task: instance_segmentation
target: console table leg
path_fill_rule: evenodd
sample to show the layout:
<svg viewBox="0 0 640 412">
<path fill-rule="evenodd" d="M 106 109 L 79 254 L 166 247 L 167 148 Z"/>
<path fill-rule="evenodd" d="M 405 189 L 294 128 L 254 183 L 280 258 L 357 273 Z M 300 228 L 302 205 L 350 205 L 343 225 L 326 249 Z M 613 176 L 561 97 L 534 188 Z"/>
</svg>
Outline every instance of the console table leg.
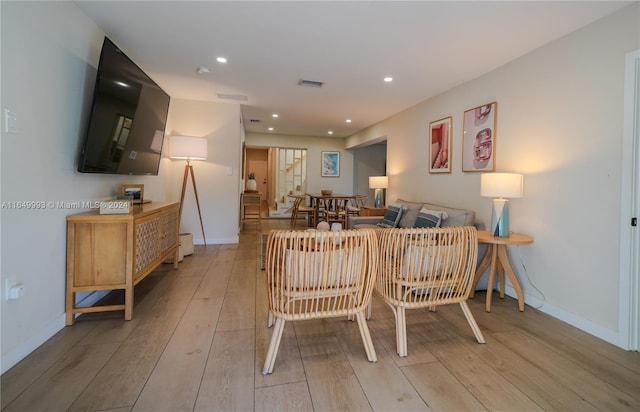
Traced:
<svg viewBox="0 0 640 412">
<path fill-rule="evenodd" d="M 133 295 L 133 287 L 129 288 L 125 288 L 125 300 L 124 319 L 127 320 L 131 320 L 133 316 L 133 306 L 134 302 Z"/>
</svg>

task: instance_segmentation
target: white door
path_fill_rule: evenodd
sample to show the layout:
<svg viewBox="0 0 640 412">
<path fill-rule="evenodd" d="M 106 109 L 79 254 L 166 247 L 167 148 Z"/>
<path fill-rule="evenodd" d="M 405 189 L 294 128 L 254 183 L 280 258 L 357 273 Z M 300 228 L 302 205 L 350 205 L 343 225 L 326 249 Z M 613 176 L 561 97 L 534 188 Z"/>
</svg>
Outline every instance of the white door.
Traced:
<svg viewBox="0 0 640 412">
<path fill-rule="evenodd" d="M 638 351 L 640 347 L 640 231 L 638 220 L 640 216 L 640 88 L 640 50 L 626 54 L 625 67 L 625 80 L 624 111 L 621 206 L 620 272 L 619 325 L 619 346 L 626 349 Z"/>
</svg>

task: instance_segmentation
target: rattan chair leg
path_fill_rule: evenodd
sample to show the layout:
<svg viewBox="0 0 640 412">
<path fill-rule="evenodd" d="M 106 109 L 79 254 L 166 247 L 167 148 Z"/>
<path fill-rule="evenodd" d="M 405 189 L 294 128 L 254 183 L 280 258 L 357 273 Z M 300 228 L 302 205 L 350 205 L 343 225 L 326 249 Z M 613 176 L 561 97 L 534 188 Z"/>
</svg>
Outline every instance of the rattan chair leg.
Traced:
<svg viewBox="0 0 640 412">
<path fill-rule="evenodd" d="M 461 301 L 460 305 L 467 320 L 479 344 L 485 343 L 484 337 L 473 316 L 468 306 L 466 301 Z"/>
<path fill-rule="evenodd" d="M 262 374 L 264 375 L 271 374 L 273 371 L 274 365 L 283 332 L 285 323 L 285 320 L 281 318 L 276 318 L 275 325 L 271 339 L 264 365 Z"/>
<path fill-rule="evenodd" d="M 396 324 L 397 346 L 397 352 L 400 357 L 405 357 L 408 355 L 407 344 L 406 319 L 406 311 L 404 307 L 398 307 L 396 310 Z"/>
<path fill-rule="evenodd" d="M 377 362 L 377 357 L 376 353 L 369 330 L 365 317 L 364 311 L 356 313 L 356 317 L 363 342 L 368 360 L 371 362 Z"/>
</svg>

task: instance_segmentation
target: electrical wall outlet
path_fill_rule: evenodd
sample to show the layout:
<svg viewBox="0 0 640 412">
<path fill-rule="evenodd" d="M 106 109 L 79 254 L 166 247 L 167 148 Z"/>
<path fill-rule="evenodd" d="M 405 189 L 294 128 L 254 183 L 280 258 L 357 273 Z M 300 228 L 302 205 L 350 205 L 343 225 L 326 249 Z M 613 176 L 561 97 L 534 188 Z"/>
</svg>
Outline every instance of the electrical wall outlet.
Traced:
<svg viewBox="0 0 640 412">
<path fill-rule="evenodd" d="M 5 300 L 16 300 L 24 296 L 24 287 L 21 283 L 17 283 L 16 278 L 10 278 L 5 280 L 5 286 L 4 290 Z"/>
<path fill-rule="evenodd" d="M 13 134 L 18 133 L 17 119 L 17 115 L 16 111 L 9 109 L 4 110 L 5 123 L 4 121 L 5 127 L 5 133 L 9 133 Z"/>
</svg>

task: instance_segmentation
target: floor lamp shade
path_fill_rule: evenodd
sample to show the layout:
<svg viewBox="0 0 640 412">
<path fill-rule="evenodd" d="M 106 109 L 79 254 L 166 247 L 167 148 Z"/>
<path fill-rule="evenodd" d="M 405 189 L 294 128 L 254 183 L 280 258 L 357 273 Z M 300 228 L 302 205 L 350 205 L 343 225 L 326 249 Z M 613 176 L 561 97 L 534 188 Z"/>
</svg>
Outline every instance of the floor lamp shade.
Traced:
<svg viewBox="0 0 640 412">
<path fill-rule="evenodd" d="M 376 208 L 380 208 L 384 206 L 383 195 L 383 189 L 388 188 L 388 176 L 369 176 L 369 188 L 375 189 L 374 196 L 375 202 L 374 200 L 374 205 Z"/>
<path fill-rule="evenodd" d="M 492 236 L 503 237 L 509 237 L 509 202 L 507 198 L 519 198 L 523 196 L 523 175 L 516 173 L 486 173 L 481 175 L 481 197 L 494 197 L 493 204 L 490 232 Z"/>
<path fill-rule="evenodd" d="M 169 157 L 172 159 L 199 160 L 207 160 L 207 140 L 206 138 L 190 136 L 170 136 Z"/>
</svg>

